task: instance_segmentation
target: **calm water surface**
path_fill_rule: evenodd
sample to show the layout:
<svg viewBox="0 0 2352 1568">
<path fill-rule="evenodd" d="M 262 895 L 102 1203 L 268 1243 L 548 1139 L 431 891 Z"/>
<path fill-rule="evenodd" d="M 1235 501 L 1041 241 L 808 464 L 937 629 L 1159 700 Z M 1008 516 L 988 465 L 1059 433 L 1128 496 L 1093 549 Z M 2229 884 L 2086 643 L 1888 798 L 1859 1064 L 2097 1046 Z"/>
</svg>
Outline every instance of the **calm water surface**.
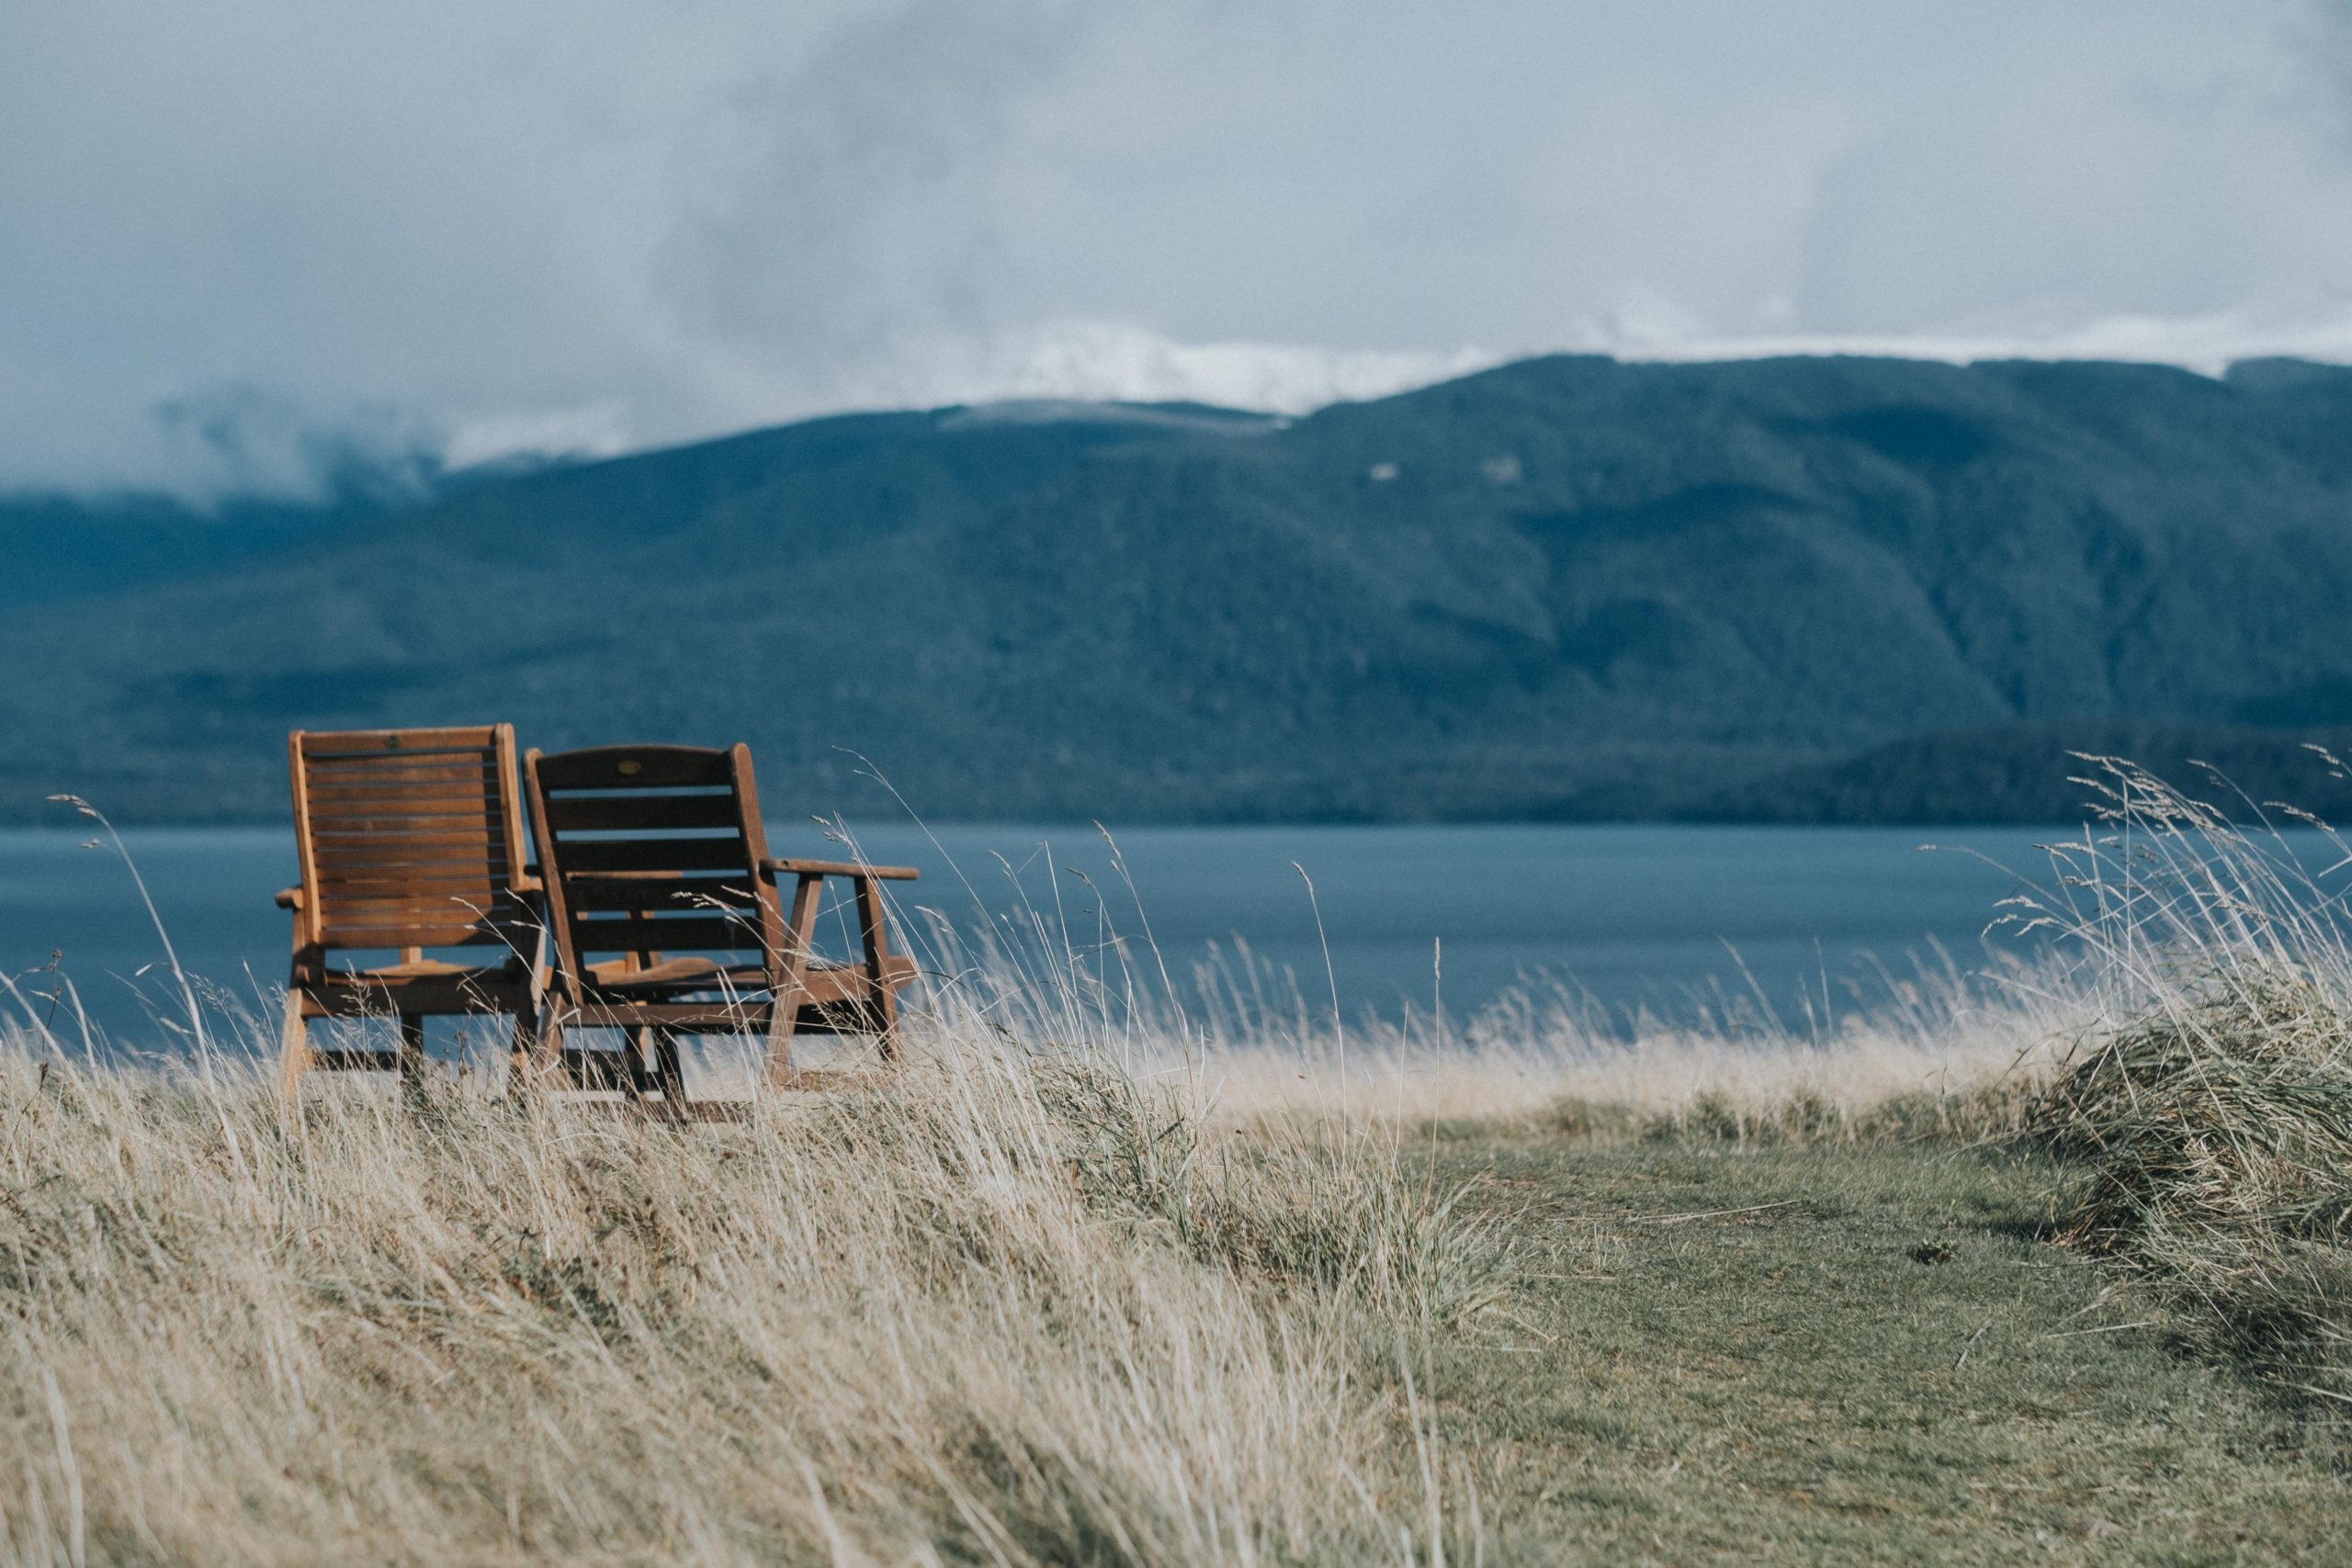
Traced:
<svg viewBox="0 0 2352 1568">
<path fill-rule="evenodd" d="M 987 826 L 937 830 L 860 829 L 868 858 L 919 865 L 923 881 L 899 895 L 969 930 L 988 921 L 1049 928 L 1054 940 L 1088 947 L 1103 929 L 1140 938 L 1145 922 L 1178 983 L 1241 940 L 1261 962 L 1296 973 L 1302 990 L 1329 1009 L 1322 941 L 1347 1013 L 1427 1007 L 1440 979 L 1448 1012 L 1468 1013 L 1529 976 L 1576 983 L 1606 1006 L 1687 1015 L 1709 986 L 1757 987 L 1782 1010 L 1865 969 L 1869 955 L 1894 965 L 1940 942 L 1965 965 L 1983 961 L 1982 931 L 2015 879 L 1995 864 L 2038 875 L 2046 863 L 2033 849 L 2066 829 L 1544 826 L 1146 829 L 1118 834 L 1125 876 L 1092 829 Z M 119 1034 L 154 1034 L 142 1009 L 167 993 L 160 943 L 122 861 L 71 831 L 0 830 L 0 968 L 26 989 L 48 987 L 37 972 L 55 960 L 100 1021 Z M 187 971 L 251 998 L 284 980 L 288 921 L 270 895 L 294 878 L 290 833 L 279 829 L 141 829 L 123 836 Z M 812 826 L 772 829 L 774 853 L 839 856 Z"/>
</svg>

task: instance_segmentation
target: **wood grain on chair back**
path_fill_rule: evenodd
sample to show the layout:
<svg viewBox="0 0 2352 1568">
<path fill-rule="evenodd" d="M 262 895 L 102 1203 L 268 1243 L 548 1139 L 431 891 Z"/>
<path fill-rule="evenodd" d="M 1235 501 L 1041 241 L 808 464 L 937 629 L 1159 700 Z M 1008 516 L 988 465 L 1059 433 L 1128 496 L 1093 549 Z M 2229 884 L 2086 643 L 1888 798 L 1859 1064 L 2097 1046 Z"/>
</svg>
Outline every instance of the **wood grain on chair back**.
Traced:
<svg viewBox="0 0 2352 1568">
<path fill-rule="evenodd" d="M 770 964 L 777 953 L 783 930 L 775 894 L 758 868 L 767 853 L 748 748 L 739 745 L 725 750 L 670 746 L 613 747 L 554 754 L 526 753 L 525 766 L 549 912 L 562 965 L 579 982 L 600 958 L 619 955 L 641 964 L 688 955 L 740 953 L 751 963 Z"/>
<path fill-rule="evenodd" d="M 308 945 L 321 949 L 397 949 L 517 944 L 519 932 L 537 918 L 516 886 L 526 882 L 512 728 L 503 725 L 483 728 L 330 733 L 294 732 L 288 738 L 304 904 L 297 917 L 307 923 Z"/>
</svg>

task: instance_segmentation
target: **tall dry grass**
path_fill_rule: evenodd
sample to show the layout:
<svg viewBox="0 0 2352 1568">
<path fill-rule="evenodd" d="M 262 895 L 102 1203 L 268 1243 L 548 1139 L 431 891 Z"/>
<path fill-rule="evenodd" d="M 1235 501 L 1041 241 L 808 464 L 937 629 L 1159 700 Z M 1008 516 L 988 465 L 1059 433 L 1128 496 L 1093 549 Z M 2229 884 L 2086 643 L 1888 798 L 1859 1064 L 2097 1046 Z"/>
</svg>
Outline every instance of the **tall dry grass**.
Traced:
<svg viewBox="0 0 2352 1568">
<path fill-rule="evenodd" d="M 1939 948 L 1848 977 L 1840 1008 L 1826 995 L 1779 1007 L 1758 988 L 1697 995 L 1675 1013 L 1611 1010 L 1571 983 L 1532 976 L 1463 1018 L 1432 1010 L 1348 1018 L 1335 987 L 1257 962 L 1245 946 L 1219 953 L 1171 976 L 1144 928 L 1131 937 L 1108 924 L 1097 901 L 1093 925 L 1078 932 L 1050 907 L 989 926 L 958 927 L 933 914 L 922 920 L 926 968 L 940 980 L 930 1006 L 947 1032 L 967 1040 L 1090 1040 L 1124 1070 L 1185 1077 L 1212 1123 L 1304 1130 L 1501 1122 L 1551 1127 L 1593 1120 L 1655 1131 L 1727 1115 L 1743 1126 L 1811 1127 L 1813 1137 L 1883 1136 L 1894 1106 L 1913 1131 L 1978 1135 L 2010 1130 L 2062 1048 L 2128 1007 L 2080 947 L 1981 953 L 1966 964 Z"/>
<path fill-rule="evenodd" d="M 1790 1022 L 1756 997 L 1717 997 L 1696 1023 L 1610 1017 L 1570 990 L 1529 988 L 1456 1028 L 1442 1017 L 1340 1030 L 1318 1024 L 1293 989 L 1245 970 L 1203 976 L 1194 1017 L 1218 1113 L 1250 1125 L 1395 1125 L 1497 1118 L 1572 1130 L 1811 1142 L 1923 1136 L 2030 1140 L 2061 1156 L 2065 1237 L 2101 1251 L 2171 1307 L 2188 1337 L 2340 1416 L 2352 1393 L 2352 840 L 2302 811 L 2243 796 L 2217 775 L 2191 794 L 2122 759 L 2084 757 L 2089 826 L 2047 846 L 2046 864 L 2025 874 L 1996 921 L 2036 948 L 2033 959 L 1964 968 L 1946 961 L 1883 976 L 1871 1006 L 1833 1017 L 1827 998 Z"/>
<path fill-rule="evenodd" d="M 293 1109 L 275 1094 L 258 1010 L 173 970 L 175 1053 L 141 1057 L 96 1033 L 62 984 L 0 1032 L 0 1557 L 11 1562 L 1133 1562 L 1440 1561 L 1475 1531 L 1475 1507 L 1413 1394 L 1413 1366 L 1436 1337 L 1472 1333 L 1504 1302 L 1512 1244 L 1408 1173 L 1379 1125 L 1241 1129 L 1213 1117 L 1199 1039 L 1152 1004 L 1119 1003 L 1082 958 L 1004 948 L 984 965 L 944 949 L 915 1004 L 908 1061 L 824 1094 L 769 1096 L 746 1122 L 678 1129 L 559 1097 L 496 1095 L 495 1075 L 434 1075 L 418 1095 L 377 1077 L 314 1078 Z M 728 1093 L 725 1051 L 694 1076 Z"/>
<path fill-rule="evenodd" d="M 1744 1016 L 1678 1022 L 1611 1020 L 1573 992 L 1520 990 L 1453 1029 L 1392 1021 L 1353 1031 L 1342 1043 L 1329 1031 L 1269 1043 L 1223 1040 L 1203 1060 L 1216 1115 L 1251 1125 L 1508 1123 L 1536 1130 L 1658 1135 L 1700 1130 L 1709 1135 L 1837 1142 L 1905 1134 L 1976 1137 L 2011 1130 L 2062 1043 L 2091 1016 L 2060 964 L 2012 966 L 1973 973 L 1941 964 L 1893 983 L 1880 1002 L 1815 1028 L 1788 1028 L 1760 1008 Z"/>
<path fill-rule="evenodd" d="M 1529 992 L 1476 1017 L 1354 1023 L 1230 969 L 1182 987 L 1140 932 L 1076 932 L 1046 909 L 973 939 L 931 925 L 909 1063 L 859 1089 L 764 1100 L 748 1123 L 683 1130 L 441 1079 L 413 1100 L 378 1082 L 317 1083 L 289 1115 L 254 1062 L 209 1048 L 260 1035 L 233 1005 L 185 1030 L 205 1051 L 130 1066 L 34 1009 L 0 1048 L 0 1551 L 8 1562 L 1430 1562 L 1476 1554 L 1476 1499 L 1414 1391 L 1413 1370 L 1438 1337 L 1485 1333 L 1510 1311 L 1515 1247 L 1507 1222 L 1414 1175 L 1404 1134 L 1452 1118 L 1565 1127 L 1605 1106 L 1639 1123 L 1762 1136 L 1982 1135 L 2042 1081 L 2049 1041 L 2088 1036 L 2138 1000 L 2069 961 L 1983 976 L 1947 963 L 1888 981 L 1876 1005 L 1843 1019 L 1730 1006 L 1696 1025 L 1607 1019 L 1570 991 Z"/>
<path fill-rule="evenodd" d="M 255 1076 L 221 1071 L 211 1087 L 11 1055 L 0 1076 L 0 1448 L 18 1471 L 0 1491 L 0 1552 L 12 1562 L 1237 1562 L 1438 1557 L 1456 1506 L 1396 1384 L 1421 1336 L 1459 1332 L 1496 1298 L 1504 1244 L 1409 1181 L 1382 1147 L 1211 1139 L 1181 1095 L 1080 1061 L 930 1049 L 877 1088 L 767 1105 L 750 1125 L 687 1131 L 436 1087 L 420 1102 L 340 1084 L 288 1117 Z"/>
</svg>

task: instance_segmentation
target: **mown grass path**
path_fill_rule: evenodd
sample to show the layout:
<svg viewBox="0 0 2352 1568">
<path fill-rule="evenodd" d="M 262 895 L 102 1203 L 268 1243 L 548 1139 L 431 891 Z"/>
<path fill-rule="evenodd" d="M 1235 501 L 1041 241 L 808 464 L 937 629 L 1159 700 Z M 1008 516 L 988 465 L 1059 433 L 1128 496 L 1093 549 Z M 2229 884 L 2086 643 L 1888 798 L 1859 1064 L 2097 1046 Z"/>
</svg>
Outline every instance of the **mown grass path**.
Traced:
<svg viewBox="0 0 2352 1568">
<path fill-rule="evenodd" d="M 2352 1562 L 2352 1495 L 2341 1430 L 2178 1348 L 2149 1306 L 2097 1265 L 2045 1240 L 2054 1172 L 2040 1160 L 1996 1153 L 1915 1146 L 1857 1150 L 1459 1138 L 1424 1144 L 1418 1156 L 1441 1181 L 1475 1181 L 1471 1204 L 1506 1216 L 1529 1243 L 1515 1318 L 1431 1351 L 1423 1391 L 1449 1448 L 1468 1457 L 1481 1497 L 1489 1562 Z"/>
</svg>

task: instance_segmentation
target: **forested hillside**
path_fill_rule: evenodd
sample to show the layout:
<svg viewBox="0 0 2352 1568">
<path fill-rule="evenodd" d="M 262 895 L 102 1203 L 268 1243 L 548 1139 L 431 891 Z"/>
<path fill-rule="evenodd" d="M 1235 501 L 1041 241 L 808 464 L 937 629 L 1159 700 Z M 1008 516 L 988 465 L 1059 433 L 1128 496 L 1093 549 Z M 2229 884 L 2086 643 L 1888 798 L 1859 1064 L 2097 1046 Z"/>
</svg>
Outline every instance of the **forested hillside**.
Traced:
<svg viewBox="0 0 2352 1568">
<path fill-rule="evenodd" d="M 1023 405 L 839 417 L 606 462 L 448 485 L 411 507 L 267 508 L 203 522 L 164 508 L 22 501 L 2 509 L 0 814 L 38 820 L 44 794 L 76 789 L 133 820 L 270 817 L 281 808 L 284 729 L 511 719 L 546 749 L 625 738 L 752 743 L 775 814 L 878 807 L 865 760 L 927 817 L 1195 819 L 1678 816 L 1843 819 L 2049 817 L 2073 802 L 2064 751 L 2134 747 L 2161 769 L 2211 750 L 2255 790 L 2330 806 L 2343 787 L 2299 749 L 2352 722 L 2352 371 L 2282 361 L 2241 365 L 2222 379 L 2141 365 L 1799 359 L 1676 366 L 1551 357 L 1292 421 L 1192 407 Z"/>
</svg>

